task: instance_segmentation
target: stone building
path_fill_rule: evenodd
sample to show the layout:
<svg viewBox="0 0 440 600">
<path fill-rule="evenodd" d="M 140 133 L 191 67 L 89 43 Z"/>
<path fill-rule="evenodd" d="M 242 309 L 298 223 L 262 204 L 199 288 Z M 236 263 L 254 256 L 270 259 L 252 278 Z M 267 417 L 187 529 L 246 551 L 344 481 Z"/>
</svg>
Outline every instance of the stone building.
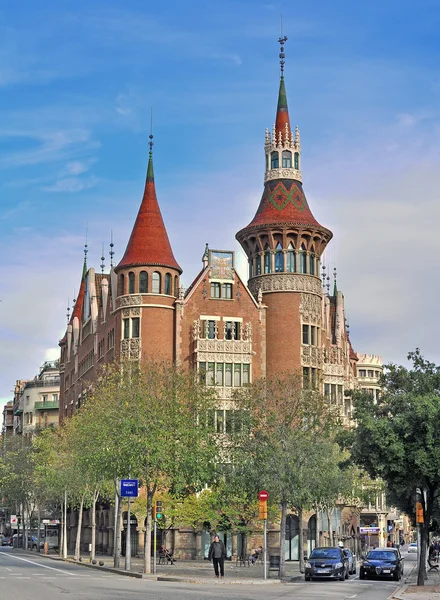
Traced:
<svg viewBox="0 0 440 600">
<path fill-rule="evenodd" d="M 59 408 L 60 378 L 59 361 L 46 361 L 41 367 L 38 375 L 31 380 L 17 380 L 14 390 L 13 411 L 14 416 L 13 433 L 30 437 L 42 429 L 58 426 L 59 420 Z"/>
<path fill-rule="evenodd" d="M 180 283 L 182 269 L 174 255 L 161 214 L 156 192 L 151 141 L 145 186 L 138 213 L 123 258 L 106 273 L 98 273 L 84 262 L 80 290 L 65 334 L 61 342 L 61 379 L 60 412 L 62 420 L 69 417 L 80 406 L 85 393 L 96 378 L 100 365 L 123 358 L 142 360 L 160 356 L 198 373 L 208 386 L 216 384 L 219 400 L 215 418 L 216 432 L 227 433 L 233 390 L 248 383 L 286 371 L 299 373 L 305 386 L 320 390 L 349 419 L 352 407 L 344 392 L 357 386 L 357 357 L 352 348 L 345 320 L 344 296 L 335 284 L 330 292 L 330 277 L 322 260 L 323 253 L 332 236 L 331 231 L 319 223 L 309 207 L 302 183 L 301 137 L 298 127 L 291 129 L 284 75 L 284 39 L 281 39 L 281 73 L 275 122 L 271 130 L 266 130 L 264 149 L 265 160 L 263 193 L 254 217 L 236 236 L 248 258 L 248 276 L 244 279 L 237 272 L 234 251 L 204 247 L 201 270 L 187 290 Z M 297 559 L 298 518 L 291 514 L 286 535 L 286 557 Z M 175 553 L 187 556 L 183 532 L 175 532 L 174 543 Z M 238 552 L 237 540 L 226 538 L 229 553 Z M 198 546 L 203 554 L 209 535 L 202 532 Z M 311 531 L 317 526 L 312 514 L 310 522 L 300 525 Z M 280 534 L 274 531 L 273 540 Z"/>
</svg>

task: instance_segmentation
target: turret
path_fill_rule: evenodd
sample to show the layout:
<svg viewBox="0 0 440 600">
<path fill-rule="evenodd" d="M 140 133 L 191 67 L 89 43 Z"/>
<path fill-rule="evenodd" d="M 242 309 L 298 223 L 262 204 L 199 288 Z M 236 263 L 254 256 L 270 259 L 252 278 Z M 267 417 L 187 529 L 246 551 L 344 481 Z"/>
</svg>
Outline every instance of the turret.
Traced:
<svg viewBox="0 0 440 600">
<path fill-rule="evenodd" d="M 150 134 L 150 151 L 145 188 L 138 214 L 125 252 L 115 271 L 117 278 L 117 293 L 116 310 L 122 313 L 121 332 L 121 356 L 129 358 L 138 358 L 145 356 L 173 359 L 173 317 L 174 305 L 179 293 L 179 276 L 183 272 L 174 257 L 157 199 L 154 176 L 152 150 L 153 142 Z M 149 342 L 142 345 L 143 338 Z"/>
<path fill-rule="evenodd" d="M 279 38 L 281 72 L 276 117 L 271 133 L 266 129 L 265 144 L 265 173 L 263 194 L 257 212 L 249 225 L 235 235 L 248 257 L 249 271 L 249 287 L 256 299 L 260 293 L 264 304 L 268 305 L 267 320 L 267 373 L 303 368 L 314 369 L 320 365 L 319 352 L 310 349 L 310 345 L 319 345 L 318 336 L 322 319 L 320 269 L 320 258 L 332 235 L 331 231 L 320 225 L 310 210 L 302 185 L 300 132 L 296 126 L 294 135 L 291 130 L 284 76 L 284 47 L 287 37 Z"/>
</svg>

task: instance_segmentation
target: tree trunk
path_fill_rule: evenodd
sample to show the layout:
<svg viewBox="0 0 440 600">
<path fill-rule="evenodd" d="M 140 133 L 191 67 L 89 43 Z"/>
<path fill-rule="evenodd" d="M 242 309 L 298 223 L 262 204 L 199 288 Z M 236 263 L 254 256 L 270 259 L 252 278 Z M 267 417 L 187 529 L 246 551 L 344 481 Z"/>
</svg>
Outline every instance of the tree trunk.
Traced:
<svg viewBox="0 0 440 600">
<path fill-rule="evenodd" d="M 96 504 L 99 493 L 99 488 L 97 487 L 94 491 L 92 499 L 91 514 L 91 548 L 90 559 L 91 561 L 95 559 L 96 545 Z"/>
<path fill-rule="evenodd" d="M 79 509 L 77 529 L 75 547 L 74 560 L 78 561 L 80 557 L 81 553 L 80 549 L 81 541 L 81 533 L 83 516 L 84 498 L 84 494 L 81 498 Z"/>
<path fill-rule="evenodd" d="M 330 546 L 334 546 L 333 536 L 332 527 L 332 517 L 333 509 L 327 509 L 326 512 L 327 517 L 328 521 L 328 545 Z"/>
<path fill-rule="evenodd" d="M 287 508 L 287 502 L 282 500 L 281 505 L 281 510 L 280 533 L 280 546 L 279 544 L 280 552 L 280 565 L 279 576 L 282 577 L 285 575 L 285 534 L 286 530 Z"/>
<path fill-rule="evenodd" d="M 427 558 L 427 550 L 429 542 L 429 530 L 433 504 L 433 499 L 430 490 L 425 491 L 423 489 L 420 499 L 422 503 L 424 520 L 423 524 L 419 524 L 416 526 L 420 527 L 420 537 L 419 560 L 419 565 L 417 581 L 417 586 L 424 586 L 425 581 L 427 578 L 426 568 Z"/>
<path fill-rule="evenodd" d="M 302 507 L 298 507 L 299 532 L 299 541 L 298 545 L 299 555 L 299 564 L 300 572 L 303 573 L 305 572 L 304 557 L 304 545 L 303 526 L 302 528 L 303 522 L 303 511 Z"/>
<path fill-rule="evenodd" d="M 144 553 L 144 559 L 143 572 L 147 574 L 151 573 L 151 540 L 152 518 L 152 511 L 153 501 L 155 489 L 153 491 L 147 490 L 147 515 L 145 536 Z"/>
<path fill-rule="evenodd" d="M 64 506 L 63 527 L 63 553 L 62 555 L 65 560 L 67 557 L 67 503 L 67 490 L 65 490 L 64 499 Z"/>
<path fill-rule="evenodd" d="M 316 519 L 315 541 L 315 547 L 319 547 L 320 546 L 319 531 L 319 521 L 318 519 L 319 511 L 318 507 L 315 507 Z M 321 525 L 322 527 L 322 522 Z"/>
<path fill-rule="evenodd" d="M 62 557 L 63 550 L 64 544 L 64 502 L 61 502 L 60 509 L 61 507 L 61 529 L 60 533 L 59 552 L 59 556 Z"/>
</svg>

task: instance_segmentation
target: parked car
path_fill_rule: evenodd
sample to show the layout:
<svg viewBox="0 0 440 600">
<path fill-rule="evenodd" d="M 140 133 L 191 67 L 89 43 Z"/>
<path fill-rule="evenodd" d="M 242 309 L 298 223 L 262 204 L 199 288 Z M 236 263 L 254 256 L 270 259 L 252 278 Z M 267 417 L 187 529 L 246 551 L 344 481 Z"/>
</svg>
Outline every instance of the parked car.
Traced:
<svg viewBox="0 0 440 600">
<path fill-rule="evenodd" d="M 30 536 L 28 539 L 28 548 L 29 546 L 32 550 L 37 549 L 38 545 L 38 538 L 35 536 Z M 40 549 L 43 549 L 44 547 L 44 538 L 40 537 Z"/>
<path fill-rule="evenodd" d="M 315 548 L 310 555 L 305 565 L 305 581 L 321 578 L 326 579 L 338 579 L 342 581 L 349 578 L 349 563 L 348 558 L 344 553 L 343 549 L 336 547 L 322 547 L 320 548 Z"/>
<path fill-rule="evenodd" d="M 4 546 L 12 546 L 12 541 L 11 537 L 7 536 L 4 536 L 1 541 L 1 545 Z"/>
<path fill-rule="evenodd" d="M 366 579 L 370 577 L 379 577 L 392 578 L 397 581 L 401 579 L 404 569 L 403 560 L 398 549 L 394 548 L 377 548 L 369 552 L 363 561 L 360 567 L 359 576 L 360 579 Z"/>
<path fill-rule="evenodd" d="M 408 546 L 408 553 L 417 553 L 417 543 L 410 543 Z"/>
<path fill-rule="evenodd" d="M 353 554 L 349 548 L 343 548 L 344 553 L 347 557 L 348 558 L 349 570 L 349 574 L 356 574 L 357 563 L 356 560 L 356 555 Z"/>
</svg>

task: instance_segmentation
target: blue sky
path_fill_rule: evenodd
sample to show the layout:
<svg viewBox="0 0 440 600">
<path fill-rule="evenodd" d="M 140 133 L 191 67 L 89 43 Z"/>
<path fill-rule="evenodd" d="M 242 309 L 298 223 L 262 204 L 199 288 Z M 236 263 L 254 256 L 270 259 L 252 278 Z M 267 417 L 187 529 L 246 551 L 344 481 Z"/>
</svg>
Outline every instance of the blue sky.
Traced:
<svg viewBox="0 0 440 600">
<path fill-rule="evenodd" d="M 274 121 L 279 74 L 277 41 L 282 11 L 286 44 L 286 83 L 291 121 L 301 128 L 304 188 L 315 217 L 335 233 L 326 255 L 327 264 L 338 267 L 338 286 L 344 291 L 354 349 L 383 355 L 385 361 L 404 362 L 408 351 L 419 345 L 430 359 L 438 361 L 438 254 L 440 126 L 440 8 L 438 0 L 364 2 L 316 0 L 298 4 L 249 0 L 213 2 L 169 0 L 165 3 L 132 0 L 96 2 L 60 0 L 36 2 L 3 0 L 0 6 L 0 230 L 2 261 L 0 284 L 0 399 L 10 399 L 15 379 L 33 377 L 43 360 L 54 357 L 66 323 L 66 308 L 78 288 L 86 229 L 88 233 L 89 264 L 99 270 L 103 242 L 108 266 L 109 233 L 113 230 L 117 262 L 121 258 L 140 202 L 146 170 L 150 113 L 153 108 L 155 173 L 158 196 L 176 258 L 183 268 L 186 286 L 199 269 L 205 241 L 212 247 L 238 250 L 234 234 L 252 219 L 262 192 L 264 132 Z"/>
</svg>

